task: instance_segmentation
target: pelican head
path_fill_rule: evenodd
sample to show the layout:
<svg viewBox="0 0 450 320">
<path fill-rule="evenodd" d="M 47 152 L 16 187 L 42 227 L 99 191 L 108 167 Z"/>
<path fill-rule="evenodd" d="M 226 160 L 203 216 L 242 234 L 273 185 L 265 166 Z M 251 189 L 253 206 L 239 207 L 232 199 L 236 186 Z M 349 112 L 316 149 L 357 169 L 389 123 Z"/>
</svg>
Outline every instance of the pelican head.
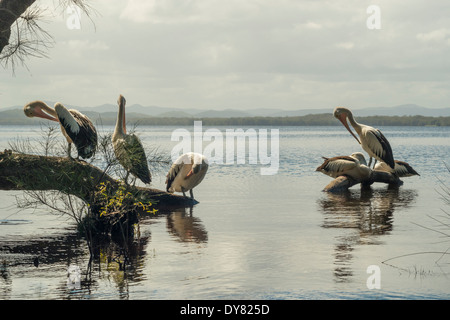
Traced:
<svg viewBox="0 0 450 320">
<path fill-rule="evenodd" d="M 348 124 L 347 119 L 349 116 L 352 120 L 353 118 L 352 112 L 348 109 L 343 107 L 336 107 L 334 111 L 334 117 L 338 119 L 346 128 L 358 142 L 360 145 L 361 143 L 354 133 L 353 133 Z"/>
<path fill-rule="evenodd" d="M 364 153 L 358 152 L 354 152 L 356 153 L 352 153 L 350 156 L 356 159 L 361 163 L 359 164 L 367 165 L 365 158 L 363 154 Z"/>
<path fill-rule="evenodd" d="M 126 101 L 123 95 L 120 94 L 118 99 L 117 102 L 120 107 L 121 103 L 124 107 L 126 102 Z"/>
<path fill-rule="evenodd" d="M 24 106 L 24 112 L 27 117 L 38 117 L 58 122 L 58 120 L 54 117 L 47 113 L 55 114 L 51 108 L 46 104 L 42 101 L 34 101 L 29 103 Z M 46 112 L 43 111 L 45 110 Z"/>
<path fill-rule="evenodd" d="M 192 171 L 195 175 L 196 174 L 199 172 L 200 172 L 200 171 L 205 164 L 203 162 L 198 164 L 194 163 L 192 167 Z"/>
</svg>

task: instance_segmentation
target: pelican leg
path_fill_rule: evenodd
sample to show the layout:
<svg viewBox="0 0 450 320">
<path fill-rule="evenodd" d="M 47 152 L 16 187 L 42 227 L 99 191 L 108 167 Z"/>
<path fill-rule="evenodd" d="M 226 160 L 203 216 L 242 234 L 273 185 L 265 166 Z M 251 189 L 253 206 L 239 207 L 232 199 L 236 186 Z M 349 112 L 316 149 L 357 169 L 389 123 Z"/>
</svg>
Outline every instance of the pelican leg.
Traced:
<svg viewBox="0 0 450 320">
<path fill-rule="evenodd" d="M 374 169 L 377 162 L 377 159 L 375 159 L 373 167 Z"/>
<path fill-rule="evenodd" d="M 128 185 L 128 180 L 129 172 L 128 170 L 124 180 L 125 184 Z"/>
<path fill-rule="evenodd" d="M 193 201 L 194 198 L 193 193 L 193 189 L 190 189 L 190 196 Z"/>
<path fill-rule="evenodd" d="M 372 161 L 372 157 L 370 157 L 368 165 L 369 169 L 370 168 Z"/>
<path fill-rule="evenodd" d="M 69 158 L 73 159 L 73 157 L 71 155 L 71 148 L 72 144 L 70 143 L 68 143 L 68 147 L 67 151 L 68 155 Z"/>
<path fill-rule="evenodd" d="M 182 192 L 184 197 L 186 197 L 185 190 L 185 188 L 183 187 L 181 187 Z"/>
</svg>

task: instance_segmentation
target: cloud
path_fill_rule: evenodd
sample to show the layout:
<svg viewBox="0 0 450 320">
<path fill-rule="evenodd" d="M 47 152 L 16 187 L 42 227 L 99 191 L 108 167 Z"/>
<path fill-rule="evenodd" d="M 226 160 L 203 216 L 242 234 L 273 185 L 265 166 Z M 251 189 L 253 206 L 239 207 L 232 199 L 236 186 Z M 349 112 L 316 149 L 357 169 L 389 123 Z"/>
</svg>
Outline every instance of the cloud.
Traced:
<svg viewBox="0 0 450 320">
<path fill-rule="evenodd" d="M 309 21 L 310 22 L 305 23 L 304 26 L 308 29 L 321 29 L 324 27 L 321 24 Z"/>
<path fill-rule="evenodd" d="M 96 40 L 82 39 L 84 40 L 76 39 L 73 39 L 69 40 L 60 42 L 61 45 L 65 47 L 71 52 L 77 51 L 82 52 L 88 52 L 90 53 L 98 51 L 105 51 L 109 50 L 109 45 L 104 42 L 105 41 Z"/>
<path fill-rule="evenodd" d="M 209 21 L 220 12 L 223 7 L 223 1 L 211 0 L 207 1 L 203 0 L 191 1 L 193 0 L 128 0 L 124 9 L 119 18 L 139 23 L 169 23 L 167 24 L 179 23 L 205 21 Z"/>
<path fill-rule="evenodd" d="M 336 47 L 341 48 L 347 50 L 353 49 L 355 46 L 355 44 L 354 43 L 349 41 L 350 42 L 344 42 L 336 44 Z"/>
<path fill-rule="evenodd" d="M 155 1 L 151 0 L 147 1 L 137 0 L 129 0 L 126 5 L 123 11 L 120 15 L 120 19 L 130 20 L 139 23 L 146 22 L 150 21 L 152 15 L 155 8 Z"/>
<path fill-rule="evenodd" d="M 143 104 L 158 104 L 165 106 L 207 107 L 211 106 L 232 107 L 238 105 L 252 107 L 268 105 L 289 109 L 305 106 L 309 108 L 333 104 L 338 97 L 362 104 L 375 104 L 390 105 L 389 101 L 409 99 L 398 104 L 429 98 L 429 106 L 444 106 L 450 98 L 450 94 L 440 89 L 448 86 L 450 72 L 448 63 L 450 28 L 444 8 L 448 4 L 443 0 L 437 0 L 431 5 L 414 0 L 394 2 L 379 0 L 382 30 L 369 30 L 366 25 L 368 5 L 358 0 L 335 1 L 321 0 L 240 1 L 235 0 L 131 0 L 120 2 L 98 0 L 94 4 L 99 16 L 93 16 L 95 29 L 84 16 L 81 30 L 68 30 L 63 19 L 57 19 L 46 27 L 56 40 L 55 48 L 50 50 L 50 59 L 27 61 L 33 78 L 25 71 L 16 71 L 16 80 L 11 82 L 6 75 L 0 74 L 2 101 L 16 101 L 12 92 L 39 92 L 43 99 L 47 96 L 59 96 L 70 104 L 94 105 L 116 100 L 116 91 L 130 94 L 129 100 Z M 375 82 L 378 96 L 371 94 Z M 418 82 L 424 90 L 417 90 Z"/>
<path fill-rule="evenodd" d="M 426 33 L 418 33 L 416 37 L 419 41 L 426 42 L 432 42 L 444 44 L 450 44 L 449 42 L 450 36 L 450 29 L 445 28 L 441 28 L 441 29 L 434 30 Z"/>
</svg>

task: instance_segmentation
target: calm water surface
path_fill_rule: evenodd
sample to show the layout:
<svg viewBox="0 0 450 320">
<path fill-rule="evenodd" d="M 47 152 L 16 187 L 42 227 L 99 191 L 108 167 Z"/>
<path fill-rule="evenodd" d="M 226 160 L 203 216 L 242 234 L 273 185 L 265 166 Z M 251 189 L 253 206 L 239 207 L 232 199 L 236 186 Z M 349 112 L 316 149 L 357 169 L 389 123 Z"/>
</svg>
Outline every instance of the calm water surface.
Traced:
<svg viewBox="0 0 450 320">
<path fill-rule="evenodd" d="M 260 176 L 261 165 L 211 165 L 205 180 L 193 192 L 199 203 L 193 207 L 141 218 L 138 235 L 128 243 L 130 261 L 124 272 L 116 258 L 120 249 L 119 244 L 112 242 L 101 247 L 98 257 L 90 262 L 87 242 L 77 234 L 75 223 L 70 218 L 51 214 L 45 207 L 34 210 L 18 210 L 16 198 L 22 197 L 22 192 L 0 191 L 0 299 L 424 299 L 450 299 L 450 243 L 449 233 L 450 208 L 442 196 L 442 186 L 450 186 L 450 175 L 445 166 L 450 154 L 450 128 L 385 127 L 381 129 L 391 142 L 396 159 L 408 161 L 422 176 L 403 179 L 404 185 L 395 190 L 380 184 L 373 185 L 371 190 L 361 191 L 357 185 L 344 194 L 327 194 L 321 191 L 331 180 L 314 169 L 322 163 L 321 156 L 347 155 L 361 150 L 355 140 L 341 126 L 331 127 L 280 127 L 280 168 L 276 175 Z M 172 127 L 138 127 L 138 132 L 146 148 L 169 152 L 177 142 L 171 141 Z M 0 150 L 6 149 L 11 140 L 31 138 L 33 144 L 41 133 L 39 127 L 1 127 L 0 132 Z M 79 266 L 82 274 L 81 285 L 75 287 L 67 283 L 69 265 Z M 368 289 L 367 280 L 372 275 L 366 272 L 369 266 L 380 267 L 380 288 Z M 153 173 L 153 187 L 164 189 L 166 168 Z M 102 128 L 107 133 L 113 128 Z"/>
</svg>

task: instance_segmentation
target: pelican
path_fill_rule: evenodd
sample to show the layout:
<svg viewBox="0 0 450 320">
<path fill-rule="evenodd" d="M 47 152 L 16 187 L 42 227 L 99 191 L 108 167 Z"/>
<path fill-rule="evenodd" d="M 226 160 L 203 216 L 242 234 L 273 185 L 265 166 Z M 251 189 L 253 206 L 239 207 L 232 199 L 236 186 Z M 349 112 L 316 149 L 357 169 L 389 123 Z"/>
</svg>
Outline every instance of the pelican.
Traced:
<svg viewBox="0 0 450 320">
<path fill-rule="evenodd" d="M 76 110 L 72 109 L 68 109 L 58 102 L 54 104 L 54 109 L 50 107 L 42 101 L 34 101 L 24 105 L 24 112 L 27 117 L 39 117 L 60 123 L 62 132 L 68 143 L 68 155 L 71 159 L 71 147 L 72 143 L 76 146 L 78 153 L 78 158 L 81 157 L 85 159 L 91 158 L 96 151 L 98 138 L 96 129 L 91 121 L 88 117 Z"/>
<path fill-rule="evenodd" d="M 125 108 L 126 100 L 121 94 L 118 99 L 119 110 L 116 124 L 114 132 L 112 136 L 112 141 L 115 154 L 119 162 L 127 172 L 125 179 L 125 183 L 128 184 L 127 180 L 130 173 L 137 178 L 138 178 L 147 185 L 151 182 L 151 174 L 149 170 L 147 159 L 143 146 L 139 138 L 134 134 L 127 134 L 126 130 L 125 113 Z"/>
<path fill-rule="evenodd" d="M 185 192 L 190 191 L 190 195 L 191 199 L 194 199 L 193 192 L 193 188 L 197 186 L 204 178 L 208 169 L 208 162 L 205 156 L 197 153 L 190 152 L 180 156 L 172 165 L 167 175 L 166 184 L 166 191 L 171 193 L 175 192 L 182 192 L 186 198 Z"/>
<path fill-rule="evenodd" d="M 409 164 L 403 161 L 395 160 L 393 161 L 395 162 L 394 171 L 398 177 L 410 177 L 415 175 L 419 175 L 420 177 L 420 174 L 415 171 Z M 389 173 L 389 167 L 383 162 L 379 162 L 374 168 L 374 170 L 383 171 L 388 171 Z"/>
<path fill-rule="evenodd" d="M 373 157 L 375 160 L 374 167 L 377 161 L 385 162 L 393 171 L 395 163 L 394 165 L 393 153 L 390 144 L 381 131 L 373 127 L 357 123 L 354 118 L 352 113 L 348 108 L 338 107 L 334 111 L 334 117 L 340 120 L 345 127 L 349 131 L 362 147 L 370 156 L 369 164 L 369 168 Z M 351 130 L 346 120 L 348 118 L 352 126 L 360 137 L 360 141 Z"/>
<path fill-rule="evenodd" d="M 322 165 L 317 168 L 316 171 L 319 171 L 333 178 L 336 178 L 340 176 L 348 176 L 356 180 L 362 180 L 368 178 L 372 170 L 366 165 L 365 159 L 362 153 L 358 152 L 359 153 L 354 153 L 350 156 L 338 156 L 330 158 L 322 157 L 325 160 Z"/>
<path fill-rule="evenodd" d="M 367 164 L 364 156 L 363 153 L 359 152 L 354 152 L 356 153 L 353 153 L 349 156 L 355 158 L 359 161 L 361 165 L 363 165 L 367 166 Z"/>
</svg>

